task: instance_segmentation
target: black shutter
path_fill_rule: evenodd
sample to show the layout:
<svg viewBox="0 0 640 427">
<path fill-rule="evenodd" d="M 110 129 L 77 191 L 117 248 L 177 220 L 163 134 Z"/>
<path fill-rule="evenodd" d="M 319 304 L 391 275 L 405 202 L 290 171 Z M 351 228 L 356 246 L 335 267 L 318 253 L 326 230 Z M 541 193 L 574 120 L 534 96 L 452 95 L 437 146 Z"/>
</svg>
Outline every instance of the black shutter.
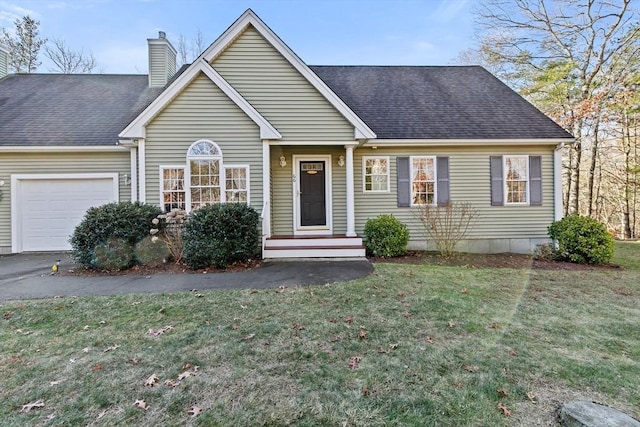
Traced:
<svg viewBox="0 0 640 427">
<path fill-rule="evenodd" d="M 541 156 L 529 156 L 529 174 L 530 196 L 530 205 L 538 206 L 542 205 L 542 171 Z"/>
<path fill-rule="evenodd" d="M 410 176 L 410 168 L 409 157 L 396 157 L 397 165 L 397 207 L 407 207 L 411 206 Z"/>
<path fill-rule="evenodd" d="M 450 199 L 450 191 L 449 168 L 449 157 L 437 157 L 437 202 L 438 206 L 445 206 L 449 203 Z"/>
<path fill-rule="evenodd" d="M 504 204 L 503 199 L 503 170 L 502 156 L 491 156 L 490 159 L 491 192 L 491 206 L 501 206 Z"/>
</svg>

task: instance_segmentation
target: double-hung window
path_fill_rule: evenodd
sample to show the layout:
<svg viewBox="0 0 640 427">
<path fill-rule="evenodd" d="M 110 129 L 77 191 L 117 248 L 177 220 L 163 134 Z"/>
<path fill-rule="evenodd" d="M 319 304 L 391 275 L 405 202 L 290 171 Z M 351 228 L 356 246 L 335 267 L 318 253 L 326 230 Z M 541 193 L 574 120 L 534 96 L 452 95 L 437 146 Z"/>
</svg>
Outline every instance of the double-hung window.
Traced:
<svg viewBox="0 0 640 427">
<path fill-rule="evenodd" d="M 207 140 L 198 140 L 189 147 L 186 157 L 186 165 L 170 166 L 160 165 L 160 203 L 163 210 L 182 209 L 189 211 L 196 210 L 205 205 L 224 202 L 249 203 L 249 165 L 224 165 L 222 152 L 215 142 Z"/>
<path fill-rule="evenodd" d="M 389 157 L 377 156 L 366 156 L 362 158 L 363 164 L 363 188 L 364 192 L 389 192 L 389 183 L 390 179 L 389 168 Z"/>
<path fill-rule="evenodd" d="M 503 156 L 490 156 L 491 190 L 491 204 L 495 206 L 518 205 L 542 205 L 542 157 L 530 155 L 503 155 Z"/>
<path fill-rule="evenodd" d="M 431 205 L 436 203 L 436 158 L 431 156 L 415 156 L 411 158 L 411 206 L 428 204 Z"/>
</svg>

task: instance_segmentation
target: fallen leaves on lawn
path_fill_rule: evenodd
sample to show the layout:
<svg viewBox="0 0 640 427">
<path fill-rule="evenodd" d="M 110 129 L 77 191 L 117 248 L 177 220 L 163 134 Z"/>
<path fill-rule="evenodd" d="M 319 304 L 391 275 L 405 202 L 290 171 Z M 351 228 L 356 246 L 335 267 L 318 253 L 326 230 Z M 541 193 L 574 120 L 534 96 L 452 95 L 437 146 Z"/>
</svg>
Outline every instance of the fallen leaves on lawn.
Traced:
<svg viewBox="0 0 640 427">
<path fill-rule="evenodd" d="M 50 386 L 52 386 L 58 385 L 62 382 L 58 380 L 54 381 L 50 381 L 49 385 L 50 383 Z"/>
<path fill-rule="evenodd" d="M 103 351 L 104 353 L 118 349 L 121 346 L 119 345 L 113 345 L 109 346 L 104 350 Z"/>
<path fill-rule="evenodd" d="M 12 314 L 12 312 L 8 311 L 3 314 L 3 319 L 5 320 L 9 320 L 11 318 Z"/>
<path fill-rule="evenodd" d="M 463 365 L 462 367 L 465 371 L 470 372 L 472 373 L 477 371 L 477 368 L 473 366 L 469 365 Z"/>
<path fill-rule="evenodd" d="M 234 323 L 235 324 L 232 324 L 231 328 L 232 330 L 236 330 L 238 329 L 238 325 Z"/>
<path fill-rule="evenodd" d="M 431 337 L 427 336 L 426 338 L 426 342 L 430 344 L 435 344 L 435 340 Z"/>
<path fill-rule="evenodd" d="M 513 349 L 510 349 L 509 351 L 509 355 L 512 356 L 518 356 L 518 354 L 517 350 Z"/>
<path fill-rule="evenodd" d="M 148 409 L 148 404 L 144 401 L 146 400 L 136 399 L 134 403 L 134 405 L 138 408 L 146 410 Z"/>
<path fill-rule="evenodd" d="M 157 329 L 150 328 L 147 332 L 146 334 L 149 336 L 157 336 L 165 334 L 168 331 L 174 329 L 173 325 L 168 325 L 161 328 Z"/>
<path fill-rule="evenodd" d="M 498 402 L 497 408 L 502 411 L 503 415 L 508 417 L 512 416 L 512 413 L 510 409 L 505 406 L 500 402 L 499 404 Z"/>
<path fill-rule="evenodd" d="M 451 328 L 455 328 L 456 324 L 456 323 L 451 320 L 448 323 L 448 327 Z"/>
<path fill-rule="evenodd" d="M 253 339 L 256 335 L 257 334 L 254 333 L 250 334 L 242 338 L 242 340 L 247 341 Z"/>
<path fill-rule="evenodd" d="M 202 413 L 203 411 L 203 409 L 199 407 L 194 405 L 195 406 L 190 407 L 187 412 L 192 418 L 196 417 Z"/>
<path fill-rule="evenodd" d="M 408 319 L 412 317 L 412 314 L 410 312 L 406 311 L 403 314 L 404 317 Z"/>
<path fill-rule="evenodd" d="M 103 366 L 101 364 L 98 364 L 94 365 L 91 369 L 92 372 L 96 372 L 102 370 Z"/>
<path fill-rule="evenodd" d="M 389 347 L 392 350 L 396 350 L 399 346 L 399 344 L 397 343 L 392 343 L 394 344 L 390 344 Z"/>
<path fill-rule="evenodd" d="M 359 362 L 361 361 L 361 357 L 359 356 L 354 356 L 350 358 L 348 364 L 348 368 L 354 370 L 358 368 L 359 366 Z"/>
<path fill-rule="evenodd" d="M 500 397 L 506 397 L 508 394 L 508 392 L 504 389 L 498 389 L 497 392 Z"/>
<path fill-rule="evenodd" d="M 466 294 L 470 293 L 469 292 L 467 288 L 463 288 L 461 291 L 461 293 Z"/>
<path fill-rule="evenodd" d="M 349 317 L 346 317 L 344 321 L 346 324 L 350 324 L 353 323 L 353 317 L 351 316 L 347 316 Z"/>
<path fill-rule="evenodd" d="M 501 327 L 500 323 L 496 322 L 494 322 L 490 324 L 489 327 L 493 329 L 501 329 Z"/>
<path fill-rule="evenodd" d="M 536 404 L 537 404 L 536 396 L 531 392 L 527 392 L 526 395 L 528 399 L 529 399 L 531 403 Z"/>
<path fill-rule="evenodd" d="M 328 322 L 333 323 L 337 323 L 337 319 L 336 318 L 332 318 L 328 320 L 330 321 Z"/>
<path fill-rule="evenodd" d="M 104 410 L 97 415 L 97 419 L 101 419 L 102 418 L 107 414 L 107 410 Z"/>
<path fill-rule="evenodd" d="M 147 379 L 144 384 L 145 386 L 152 387 L 156 385 L 159 381 L 159 377 L 154 373 L 148 378 Z"/>
<path fill-rule="evenodd" d="M 174 382 L 173 380 L 168 379 L 164 381 L 164 383 L 167 387 L 174 388 L 180 384 L 178 382 Z"/>
<path fill-rule="evenodd" d="M 404 292 L 400 292 L 396 294 L 398 295 L 397 296 L 402 298 L 406 297 L 406 293 Z"/>
<path fill-rule="evenodd" d="M 297 323 L 293 323 L 292 326 L 293 329 L 298 330 L 304 330 L 305 328 L 306 327 L 302 325 Z"/>
<path fill-rule="evenodd" d="M 31 411 L 32 409 L 41 408 L 45 406 L 43 401 L 41 400 L 36 400 L 38 401 L 28 403 L 24 405 L 22 405 L 22 409 L 19 411 L 22 413 L 27 413 Z"/>
<path fill-rule="evenodd" d="M 363 340 L 367 339 L 367 334 L 366 329 L 365 327 L 361 325 L 359 328 L 358 337 L 359 339 Z"/>
<path fill-rule="evenodd" d="M 370 395 L 370 392 L 367 386 L 368 385 L 363 385 L 362 390 L 362 395 L 366 397 Z"/>
</svg>

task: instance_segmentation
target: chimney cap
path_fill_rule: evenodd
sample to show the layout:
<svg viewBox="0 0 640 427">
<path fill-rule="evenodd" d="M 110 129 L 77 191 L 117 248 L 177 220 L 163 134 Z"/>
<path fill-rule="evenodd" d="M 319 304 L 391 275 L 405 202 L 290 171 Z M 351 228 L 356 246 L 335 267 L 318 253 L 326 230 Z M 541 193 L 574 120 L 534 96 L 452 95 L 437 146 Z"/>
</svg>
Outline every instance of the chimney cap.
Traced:
<svg viewBox="0 0 640 427">
<path fill-rule="evenodd" d="M 166 39 L 166 33 L 163 31 L 159 31 L 158 34 L 159 38 L 162 39 Z"/>
</svg>

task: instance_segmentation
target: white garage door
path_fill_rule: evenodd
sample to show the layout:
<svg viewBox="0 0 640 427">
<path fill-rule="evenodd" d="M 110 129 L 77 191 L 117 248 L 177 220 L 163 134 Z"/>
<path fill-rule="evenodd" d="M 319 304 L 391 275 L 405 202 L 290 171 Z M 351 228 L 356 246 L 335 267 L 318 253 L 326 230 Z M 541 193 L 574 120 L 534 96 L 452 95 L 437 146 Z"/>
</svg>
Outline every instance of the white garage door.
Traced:
<svg viewBox="0 0 640 427">
<path fill-rule="evenodd" d="M 15 252 L 66 250 L 70 249 L 69 239 L 74 229 L 80 222 L 88 208 L 118 200 L 117 174 L 74 175 L 59 177 L 49 175 L 22 177 L 16 177 L 15 183 L 16 225 L 17 239 L 14 246 Z"/>
</svg>

